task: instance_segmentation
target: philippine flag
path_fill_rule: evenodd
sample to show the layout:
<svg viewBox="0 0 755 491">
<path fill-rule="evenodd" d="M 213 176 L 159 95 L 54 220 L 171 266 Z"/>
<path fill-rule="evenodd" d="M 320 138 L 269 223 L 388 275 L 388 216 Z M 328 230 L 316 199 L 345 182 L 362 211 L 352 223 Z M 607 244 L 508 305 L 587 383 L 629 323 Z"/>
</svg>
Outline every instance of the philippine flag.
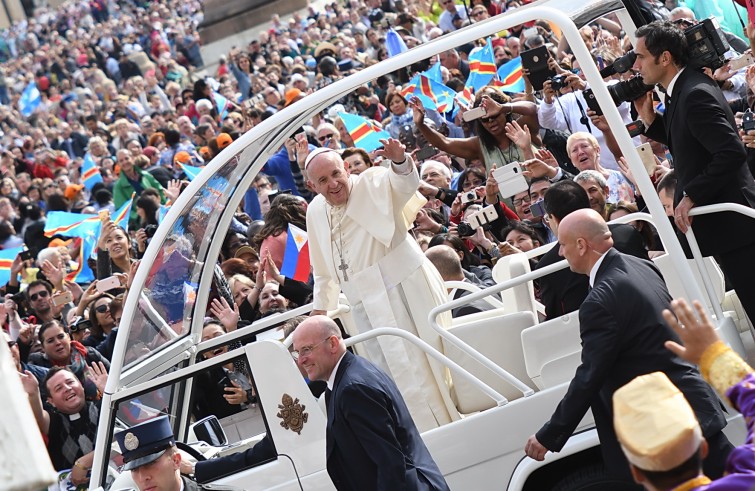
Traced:
<svg viewBox="0 0 755 491">
<path fill-rule="evenodd" d="M 308 237 L 306 232 L 295 225 L 288 224 L 288 236 L 282 265 L 280 273 L 284 276 L 298 281 L 305 282 L 308 280 L 310 272 L 310 259 L 308 247 Z"/>
</svg>

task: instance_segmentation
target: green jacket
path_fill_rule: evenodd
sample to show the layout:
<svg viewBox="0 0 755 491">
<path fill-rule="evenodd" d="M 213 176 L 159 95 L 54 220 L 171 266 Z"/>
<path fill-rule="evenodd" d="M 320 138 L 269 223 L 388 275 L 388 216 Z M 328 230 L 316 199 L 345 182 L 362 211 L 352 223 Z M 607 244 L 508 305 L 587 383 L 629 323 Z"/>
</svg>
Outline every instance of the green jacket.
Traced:
<svg viewBox="0 0 755 491">
<path fill-rule="evenodd" d="M 113 186 L 113 200 L 116 210 L 129 200 L 134 192 L 133 187 L 123 172 L 121 172 L 120 176 Z M 134 169 L 139 176 L 141 185 L 144 189 L 151 188 L 158 190 L 163 205 L 166 201 L 163 188 L 160 184 L 151 174 L 136 167 Z M 138 220 L 136 206 L 132 205 L 129 220 L 130 223 Z"/>
</svg>

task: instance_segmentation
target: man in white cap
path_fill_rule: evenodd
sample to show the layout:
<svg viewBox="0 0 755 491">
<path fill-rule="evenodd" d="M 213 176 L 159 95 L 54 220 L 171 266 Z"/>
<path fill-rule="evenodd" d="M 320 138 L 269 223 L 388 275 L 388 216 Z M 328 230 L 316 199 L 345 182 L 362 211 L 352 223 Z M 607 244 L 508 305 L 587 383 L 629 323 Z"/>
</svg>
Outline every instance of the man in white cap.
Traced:
<svg viewBox="0 0 755 491">
<path fill-rule="evenodd" d="M 752 422 L 755 412 L 755 379 L 752 368 L 719 339 L 710 320 L 701 304 L 695 302 L 696 316 L 685 300 L 677 300 L 672 303 L 674 314 L 667 310 L 662 315 L 679 336 L 685 346 L 672 341 L 666 342 L 666 347 L 685 360 L 699 365 L 704 378 L 715 387 L 718 393 L 743 414 L 748 425 L 748 437 L 745 444 L 733 450 L 727 462 L 724 477 L 713 481 L 703 474 L 702 462 L 708 453 L 708 446 L 694 412 L 682 393 L 661 371 L 638 377 L 616 391 L 613 396 L 614 422 L 615 432 L 630 466 L 634 480 L 649 490 L 722 491 L 750 491 L 755 489 L 755 451 Z"/>
<path fill-rule="evenodd" d="M 392 162 L 389 168 L 373 167 L 357 176 L 350 176 L 339 153 L 328 148 L 319 148 L 309 154 L 305 164 L 309 187 L 318 194 L 307 209 L 307 227 L 311 262 L 314 274 L 314 314 L 324 314 L 337 308 L 339 292 L 343 291 L 349 301 L 356 326 L 363 332 L 376 327 L 398 327 L 413 333 L 440 350 L 440 336 L 429 326 L 428 317 L 430 310 L 446 301 L 446 291 L 441 277 L 408 233 L 424 200 L 417 192 L 419 177 L 413 161 L 397 139 L 381 140 L 384 147 L 376 153 Z M 394 336 L 383 336 L 365 344 L 368 357 L 391 375 L 400 389 L 420 432 L 431 429 L 459 417 L 448 394 L 444 369 L 427 358 L 418 348 Z M 444 315 L 440 320 L 445 322 L 449 319 Z"/>
</svg>

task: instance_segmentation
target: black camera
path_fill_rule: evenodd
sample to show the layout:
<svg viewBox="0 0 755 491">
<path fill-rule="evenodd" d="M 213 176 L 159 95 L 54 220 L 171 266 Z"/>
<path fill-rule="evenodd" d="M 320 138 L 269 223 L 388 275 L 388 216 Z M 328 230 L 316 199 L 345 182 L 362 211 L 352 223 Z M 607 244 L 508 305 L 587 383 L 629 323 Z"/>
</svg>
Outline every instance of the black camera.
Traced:
<svg viewBox="0 0 755 491">
<path fill-rule="evenodd" d="M 551 87 L 555 92 L 559 92 L 560 90 L 569 86 L 568 82 L 566 80 L 566 75 L 556 75 L 548 79 L 551 83 Z"/>
<path fill-rule="evenodd" d="M 472 227 L 469 223 L 463 221 L 458 224 L 457 228 L 457 232 L 460 237 L 468 237 L 474 235 L 476 231 L 476 229 Z"/>
<path fill-rule="evenodd" d="M 91 321 L 83 317 L 78 317 L 69 327 L 70 332 L 74 333 L 81 332 L 87 329 L 91 329 L 92 326 Z"/>
<path fill-rule="evenodd" d="M 147 237 L 147 238 L 151 239 L 155 234 L 157 229 L 157 225 L 151 224 L 144 227 L 144 231 Z"/>
<path fill-rule="evenodd" d="M 641 75 L 636 75 L 627 80 L 623 80 L 615 84 L 608 85 L 607 88 L 614 102 L 617 106 L 624 102 L 631 102 L 641 97 L 649 91 L 653 89 L 654 85 L 645 84 Z"/>
</svg>

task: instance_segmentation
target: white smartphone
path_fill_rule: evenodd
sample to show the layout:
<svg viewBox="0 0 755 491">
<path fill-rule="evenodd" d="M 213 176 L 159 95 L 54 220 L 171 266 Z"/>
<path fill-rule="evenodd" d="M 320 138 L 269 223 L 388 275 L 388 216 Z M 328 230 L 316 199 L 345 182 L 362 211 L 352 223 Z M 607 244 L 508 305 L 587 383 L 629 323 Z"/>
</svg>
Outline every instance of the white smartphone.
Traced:
<svg viewBox="0 0 755 491">
<path fill-rule="evenodd" d="M 69 291 L 65 291 L 52 297 L 52 302 L 55 307 L 59 306 L 64 305 L 73 301 L 73 294 Z"/>
<path fill-rule="evenodd" d="M 480 106 L 469 110 L 464 112 L 462 118 L 465 122 L 469 122 L 480 118 L 486 115 L 486 112 L 484 108 Z"/>
<path fill-rule="evenodd" d="M 525 38 L 534 37 L 538 35 L 539 35 L 539 30 L 535 27 L 530 27 L 532 28 L 525 29 L 524 34 Z"/>
<path fill-rule="evenodd" d="M 528 184 L 523 174 L 523 171 L 519 162 L 513 162 L 495 170 L 492 174 L 498 185 L 501 196 L 505 198 L 512 197 L 518 193 L 529 190 Z"/>
<path fill-rule="evenodd" d="M 97 280 L 96 288 L 99 293 L 104 293 L 115 288 L 119 288 L 121 286 L 120 279 L 116 276 L 111 276 L 98 281 Z"/>
<path fill-rule="evenodd" d="M 729 62 L 729 66 L 732 71 L 737 71 L 743 68 L 755 63 L 755 59 L 751 53 L 746 53 L 738 57 L 731 59 Z"/>
<path fill-rule="evenodd" d="M 651 147 L 650 143 L 645 143 L 636 147 L 637 151 L 648 174 L 648 175 L 652 175 L 654 171 L 657 164 L 654 154 Z"/>
</svg>

